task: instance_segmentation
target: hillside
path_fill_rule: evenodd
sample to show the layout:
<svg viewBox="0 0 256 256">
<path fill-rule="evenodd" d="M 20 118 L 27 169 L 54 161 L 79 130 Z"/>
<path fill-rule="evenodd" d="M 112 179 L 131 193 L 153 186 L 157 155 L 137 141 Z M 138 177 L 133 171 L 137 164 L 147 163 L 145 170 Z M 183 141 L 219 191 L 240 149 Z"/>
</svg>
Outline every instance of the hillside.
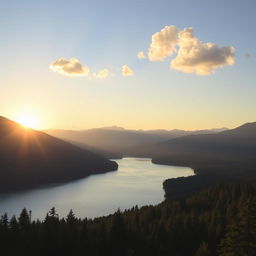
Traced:
<svg viewBox="0 0 256 256">
<path fill-rule="evenodd" d="M 92 174 L 101 173 L 117 169 L 117 164 L 102 157 L 44 133 L 39 131 L 24 127 L 17 123 L 0 116 L 0 190 L 3 191 L 15 189 L 26 188 L 37 186 L 43 184 L 62 182 L 84 177 Z"/>
<path fill-rule="evenodd" d="M 256 176 L 256 123 L 248 123 L 231 130 L 221 132 L 217 134 L 199 135 L 192 135 L 179 138 L 155 145 L 149 149 L 153 163 L 161 164 L 180 165 L 192 167 L 197 175 L 185 178 L 181 177 L 177 179 L 169 179 L 165 181 L 163 185 L 167 199 L 176 198 L 181 198 L 197 192 L 204 188 L 211 186 L 220 182 L 226 183 L 243 178 L 251 178 Z"/>
<path fill-rule="evenodd" d="M 234 129 L 221 132 L 216 134 L 212 134 L 190 135 L 160 143 L 154 145 L 154 154 L 153 161 L 157 162 L 180 161 L 186 163 L 196 164 L 201 163 L 207 164 L 211 162 L 212 164 L 222 163 L 237 164 L 239 163 L 247 166 L 256 163 L 256 123 L 248 123 Z"/>
<path fill-rule="evenodd" d="M 45 130 L 45 132 L 51 135 L 64 140 L 68 141 L 72 143 L 80 146 L 86 149 L 92 150 L 97 153 L 101 153 L 106 157 L 118 157 L 136 154 L 141 154 L 137 151 L 138 147 L 142 149 L 145 145 L 158 143 L 183 136 L 191 134 L 204 134 L 213 133 L 225 130 L 225 128 L 219 129 L 206 130 L 194 131 L 172 130 L 127 130 L 123 128 L 117 127 L 106 127 L 100 128 L 78 131 L 70 130 Z"/>
</svg>

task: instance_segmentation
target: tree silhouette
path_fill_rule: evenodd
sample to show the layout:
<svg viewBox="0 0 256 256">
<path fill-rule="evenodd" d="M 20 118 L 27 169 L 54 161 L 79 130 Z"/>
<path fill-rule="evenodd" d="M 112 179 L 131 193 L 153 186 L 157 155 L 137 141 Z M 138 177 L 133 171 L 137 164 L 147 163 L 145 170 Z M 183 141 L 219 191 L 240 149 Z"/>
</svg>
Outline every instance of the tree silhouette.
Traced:
<svg viewBox="0 0 256 256">
<path fill-rule="evenodd" d="M 24 208 L 21 213 L 18 219 L 19 221 L 19 225 L 21 229 L 25 230 L 29 228 L 30 222 L 30 217 L 26 209 L 27 208 Z"/>
<path fill-rule="evenodd" d="M 130 210 L 120 211 L 108 216 L 91 219 L 83 219 L 77 218 L 71 209 L 66 218 L 60 218 L 54 207 L 50 209 L 44 221 L 30 221 L 28 211 L 23 209 L 18 219 L 12 217 L 9 221 L 6 213 L 0 217 L 0 231 L 1 255 L 24 255 L 28 256 L 63 255 L 126 256 L 138 255 L 157 256 L 169 255 L 186 256 L 216 256 L 219 252 L 219 256 L 256 256 L 256 181 L 242 182 L 225 185 L 219 185 L 183 199 L 173 201 L 166 201 L 156 206 L 134 207 Z M 9 253 L 4 253 L 7 249 Z"/>
<path fill-rule="evenodd" d="M 9 226 L 11 231 L 16 232 L 18 231 L 19 227 L 18 221 L 17 220 L 15 216 L 13 216 L 10 220 Z"/>
<path fill-rule="evenodd" d="M 76 223 L 76 218 L 72 210 L 73 209 L 71 209 L 67 216 L 66 221 L 67 223 L 71 225 L 75 223 Z"/>
<path fill-rule="evenodd" d="M 225 236 L 221 243 L 220 256 L 249 256 L 256 255 L 256 197 L 251 197 L 244 202 L 238 214 L 238 217 L 234 220 L 232 222 L 228 228 L 228 231 Z"/>
<path fill-rule="evenodd" d="M 8 222 L 8 217 L 6 212 L 5 214 L 1 216 L 0 222 L 0 226 L 5 229 L 7 229 L 9 221 Z"/>
</svg>

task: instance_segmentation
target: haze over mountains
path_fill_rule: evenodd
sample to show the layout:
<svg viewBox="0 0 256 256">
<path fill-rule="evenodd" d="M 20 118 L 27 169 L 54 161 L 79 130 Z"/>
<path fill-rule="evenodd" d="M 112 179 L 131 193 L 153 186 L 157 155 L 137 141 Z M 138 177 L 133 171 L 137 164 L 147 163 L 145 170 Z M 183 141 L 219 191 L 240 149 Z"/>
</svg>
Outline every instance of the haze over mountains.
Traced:
<svg viewBox="0 0 256 256">
<path fill-rule="evenodd" d="M 192 131 L 187 131 L 175 129 L 173 130 L 165 130 L 161 129 L 157 130 L 128 130 L 121 127 L 112 126 L 112 127 L 97 128 L 93 129 L 77 131 L 71 130 L 56 130 L 58 129 L 45 130 L 45 132 L 51 135 L 56 137 L 73 143 L 79 146 L 90 150 L 103 155 L 109 158 L 115 158 L 129 155 L 133 155 L 133 152 L 136 152 L 137 147 L 141 147 L 143 145 L 153 144 L 161 142 L 191 134 L 207 134 L 214 133 L 226 130 L 226 128 Z"/>
<path fill-rule="evenodd" d="M 152 148 L 151 154 L 154 155 L 155 160 L 159 158 L 165 159 L 169 158 L 169 160 L 176 158 L 177 160 L 183 158 L 185 162 L 205 162 L 211 160 L 215 162 L 221 161 L 239 163 L 244 162 L 242 163 L 255 162 L 256 160 L 256 122 L 254 123 L 247 123 L 234 129 L 224 131 L 214 134 L 209 134 L 191 135 L 173 139 L 168 141 L 156 144 Z"/>
<path fill-rule="evenodd" d="M 0 186 L 2 191 L 7 188 L 19 188 L 35 186 L 55 182 L 67 181 L 72 179 L 81 178 L 91 174 L 100 173 L 117 169 L 117 164 L 104 158 L 103 156 L 110 158 L 127 156 L 144 157 L 150 157 L 154 163 L 189 166 L 193 168 L 197 174 L 220 175 L 236 176 L 242 174 L 251 174 L 256 165 L 256 123 L 248 123 L 234 129 L 228 130 L 224 128 L 198 131 L 167 130 L 153 130 L 149 131 L 137 130 L 128 130 L 118 127 L 109 127 L 79 131 L 63 130 L 46 130 L 49 134 L 24 127 L 3 117 L 0 117 Z M 202 178 L 194 177 L 196 181 Z M 206 180 L 199 182 L 207 184 Z M 207 181 L 213 181 L 207 177 Z"/>
<path fill-rule="evenodd" d="M 62 182 L 84 177 L 92 174 L 101 173 L 117 169 L 117 164 L 93 153 L 51 136 L 45 133 L 25 127 L 4 117 L 0 117 L 0 190 L 2 191 L 14 189 L 34 187 L 42 184 Z"/>
<path fill-rule="evenodd" d="M 218 183 L 229 183 L 233 181 L 250 179 L 255 177 L 256 173 L 256 122 L 252 123 L 247 123 L 234 129 L 221 132 L 216 134 L 198 135 L 191 135 L 180 138 L 178 138 L 154 145 L 148 149 L 144 149 L 144 153 L 153 158 L 152 163 L 189 166 L 193 168 L 197 175 L 185 178 L 169 179 L 164 182 L 165 195 L 167 199 L 187 196 Z"/>
</svg>

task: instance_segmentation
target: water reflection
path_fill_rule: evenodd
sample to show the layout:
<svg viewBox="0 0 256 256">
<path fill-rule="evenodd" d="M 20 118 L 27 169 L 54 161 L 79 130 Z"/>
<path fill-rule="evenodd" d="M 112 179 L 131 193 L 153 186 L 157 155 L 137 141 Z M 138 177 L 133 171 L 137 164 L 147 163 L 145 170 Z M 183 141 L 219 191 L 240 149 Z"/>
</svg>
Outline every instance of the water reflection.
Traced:
<svg viewBox="0 0 256 256">
<path fill-rule="evenodd" d="M 15 214 L 19 214 L 22 208 L 26 207 L 29 211 L 31 209 L 34 218 L 44 218 L 47 211 L 53 206 L 55 206 L 60 216 L 66 216 L 69 210 L 72 209 L 78 217 L 96 217 L 112 213 L 119 208 L 126 209 L 136 205 L 140 206 L 160 203 L 164 198 L 164 192 L 162 188 L 162 183 L 165 179 L 170 178 L 193 175 L 193 170 L 187 167 L 183 167 L 160 165 L 152 164 L 150 159 L 140 158 L 125 158 L 116 161 L 119 165 L 118 171 L 106 173 L 106 174 L 93 175 L 86 178 L 65 184 L 26 191 L 17 193 L 0 195 L 0 215 L 7 211 L 9 216 Z"/>
</svg>

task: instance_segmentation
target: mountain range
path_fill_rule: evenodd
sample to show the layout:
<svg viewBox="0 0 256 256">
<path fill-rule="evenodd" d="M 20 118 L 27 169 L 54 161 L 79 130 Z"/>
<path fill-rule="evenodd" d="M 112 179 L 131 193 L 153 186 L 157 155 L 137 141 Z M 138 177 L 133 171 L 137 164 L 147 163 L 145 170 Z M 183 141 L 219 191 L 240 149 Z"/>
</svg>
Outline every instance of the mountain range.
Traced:
<svg viewBox="0 0 256 256">
<path fill-rule="evenodd" d="M 119 158 L 123 156 L 127 156 L 131 155 L 138 153 L 137 148 L 145 145 L 158 143 L 161 142 L 191 134 L 205 134 L 216 133 L 221 131 L 226 130 L 226 128 L 192 131 L 187 131 L 175 129 L 173 130 L 128 130 L 121 127 L 112 126 L 112 127 L 97 128 L 93 129 L 77 131 L 73 130 L 58 130 L 54 129 L 48 130 L 44 130 L 44 132 L 56 137 L 70 142 L 81 147 L 102 155 L 109 158 Z"/>
<path fill-rule="evenodd" d="M 252 123 L 247 123 L 234 129 L 221 132 L 216 134 L 198 135 L 191 135 L 171 140 L 153 145 L 148 151 L 143 153 L 152 157 L 152 162 L 157 164 L 180 165 L 192 167 L 197 175 L 186 178 L 182 177 L 175 179 L 167 179 L 163 184 L 165 192 L 165 197 L 168 199 L 184 197 L 195 193 L 216 184 L 225 183 L 241 180 L 255 179 L 256 173 L 256 122 Z"/>
<path fill-rule="evenodd" d="M 118 166 L 116 163 L 105 158 L 116 158 L 125 156 L 150 157 L 153 163 L 189 166 L 193 168 L 197 174 L 215 175 L 215 178 L 192 177 L 194 183 L 210 183 L 214 180 L 219 181 L 216 175 L 227 176 L 247 175 L 253 173 L 256 165 L 256 123 L 247 123 L 234 129 L 228 130 L 224 128 L 218 129 L 195 131 L 171 130 L 153 130 L 149 131 L 139 130 L 128 130 L 118 127 L 107 127 L 80 131 L 64 130 L 47 130 L 43 132 L 27 128 L 4 117 L 0 117 L 0 190 L 26 188 L 56 182 L 62 182 L 80 178 L 93 174 L 116 170 Z M 185 178 L 187 183 L 189 178 Z"/>
<path fill-rule="evenodd" d="M 185 162 L 199 163 L 212 162 L 216 163 L 221 162 L 228 162 L 231 164 L 236 164 L 240 163 L 247 164 L 256 162 L 256 122 L 253 123 L 247 123 L 234 129 L 224 131 L 214 134 L 205 134 L 184 136 L 180 138 L 177 138 L 153 145 L 151 149 L 151 154 L 153 157 L 153 161 L 161 162 L 161 159 L 169 160 L 176 159 L 176 161 L 183 158 Z"/>
</svg>

